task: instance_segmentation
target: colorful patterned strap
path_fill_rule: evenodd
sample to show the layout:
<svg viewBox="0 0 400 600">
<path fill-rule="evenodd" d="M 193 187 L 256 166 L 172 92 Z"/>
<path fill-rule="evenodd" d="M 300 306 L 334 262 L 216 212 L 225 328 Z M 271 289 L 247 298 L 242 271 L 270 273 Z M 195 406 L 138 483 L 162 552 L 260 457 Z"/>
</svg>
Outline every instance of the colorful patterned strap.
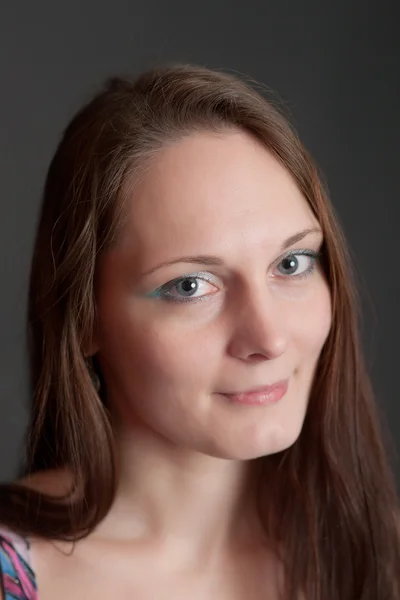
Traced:
<svg viewBox="0 0 400 600">
<path fill-rule="evenodd" d="M 23 538 L 5 529 L 0 529 L 0 577 L 1 587 L 5 600 L 38 600 L 37 589 L 34 573 L 30 565 L 30 560 L 29 543 Z"/>
</svg>

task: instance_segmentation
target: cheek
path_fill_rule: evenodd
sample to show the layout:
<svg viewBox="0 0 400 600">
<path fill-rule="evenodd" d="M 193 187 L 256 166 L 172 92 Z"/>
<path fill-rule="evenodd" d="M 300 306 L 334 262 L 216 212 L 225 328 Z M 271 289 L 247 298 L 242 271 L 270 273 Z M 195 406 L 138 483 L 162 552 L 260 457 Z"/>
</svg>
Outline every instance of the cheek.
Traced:
<svg viewBox="0 0 400 600">
<path fill-rule="evenodd" d="M 306 329 L 304 334 L 308 341 L 310 351 L 313 351 L 318 359 L 330 331 L 332 322 L 332 311 L 330 291 L 327 284 L 324 284 L 319 291 L 314 300 L 309 307 L 309 311 L 305 314 L 304 325 Z"/>
<path fill-rule="evenodd" d="M 169 320 L 139 319 L 121 310 L 117 319 L 107 321 L 107 329 L 103 327 L 101 357 L 105 367 L 104 372 L 110 397 L 110 402 L 125 423 L 130 423 L 135 426 L 138 418 L 153 429 L 169 437 L 182 440 L 182 430 L 191 439 L 195 439 L 199 429 L 204 430 L 209 400 L 207 392 L 211 389 L 217 362 L 215 345 L 212 341 L 212 336 L 200 335 L 200 331 L 188 330 Z"/>
<path fill-rule="evenodd" d="M 177 379 L 183 380 L 191 374 L 199 371 L 199 367 L 202 361 L 202 353 L 198 344 L 187 335 L 185 336 L 170 328 L 160 328 L 156 326 L 149 328 L 136 327 L 131 330 L 128 343 L 137 348 L 138 360 L 136 364 L 140 369 L 150 377 L 154 377 L 163 382 L 170 381 Z"/>
<path fill-rule="evenodd" d="M 321 280 L 310 295 L 305 300 L 299 307 L 299 311 L 291 311 L 290 322 L 290 328 L 294 344 L 299 352 L 304 358 L 317 359 L 320 353 L 329 333 L 332 319 L 331 310 L 331 302 L 330 291 L 325 281 Z"/>
<path fill-rule="evenodd" d="M 110 311 L 104 311 L 103 325 L 101 333 L 101 353 L 105 359 L 113 368 L 113 373 L 124 380 L 124 387 L 147 393 L 176 386 L 184 388 L 198 384 L 208 379 L 207 365 L 212 365 L 214 361 L 208 359 L 213 351 L 213 345 L 199 335 L 199 331 L 185 329 L 179 320 L 159 319 L 149 318 L 137 311 L 130 308 L 121 308 L 116 316 Z"/>
</svg>

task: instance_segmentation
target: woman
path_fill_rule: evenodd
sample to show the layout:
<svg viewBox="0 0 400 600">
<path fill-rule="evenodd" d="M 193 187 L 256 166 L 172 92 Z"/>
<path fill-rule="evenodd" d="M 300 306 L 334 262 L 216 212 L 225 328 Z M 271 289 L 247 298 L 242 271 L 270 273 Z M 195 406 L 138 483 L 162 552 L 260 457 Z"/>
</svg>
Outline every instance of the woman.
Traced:
<svg viewBox="0 0 400 600">
<path fill-rule="evenodd" d="M 29 463 L 20 482 L 1 486 L 3 598 L 67 599 L 74 598 L 253 599 L 386 600 L 398 598 L 400 571 L 397 500 L 359 342 L 354 294 L 344 240 L 314 165 L 285 118 L 256 91 L 232 76 L 197 67 L 174 67 L 151 71 L 134 80 L 114 79 L 75 116 L 65 132 L 48 172 L 31 273 L 29 316 L 33 401 L 28 450 Z"/>
</svg>

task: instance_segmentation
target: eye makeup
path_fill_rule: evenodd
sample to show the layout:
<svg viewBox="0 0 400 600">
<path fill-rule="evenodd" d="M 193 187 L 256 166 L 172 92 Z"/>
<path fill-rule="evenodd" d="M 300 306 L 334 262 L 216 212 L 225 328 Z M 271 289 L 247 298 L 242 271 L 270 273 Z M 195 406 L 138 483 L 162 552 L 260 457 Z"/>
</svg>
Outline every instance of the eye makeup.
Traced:
<svg viewBox="0 0 400 600">
<path fill-rule="evenodd" d="M 171 280 L 156 289 L 147 295 L 147 297 L 175 303 L 193 303 L 201 301 L 211 296 L 220 290 L 222 286 L 220 281 L 216 276 L 209 272 L 195 272 L 186 274 L 180 277 Z M 274 276 L 281 280 L 298 280 L 306 278 L 312 275 L 315 270 L 320 258 L 321 252 L 309 249 L 293 250 L 286 253 L 278 259 L 275 263 L 278 274 Z M 285 271 L 294 271 L 287 273 Z"/>
</svg>

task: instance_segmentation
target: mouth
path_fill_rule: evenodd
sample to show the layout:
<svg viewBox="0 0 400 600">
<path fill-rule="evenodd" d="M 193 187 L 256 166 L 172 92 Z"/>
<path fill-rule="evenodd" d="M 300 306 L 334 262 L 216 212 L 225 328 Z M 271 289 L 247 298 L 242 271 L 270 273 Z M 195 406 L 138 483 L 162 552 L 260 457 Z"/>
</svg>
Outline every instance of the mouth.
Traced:
<svg viewBox="0 0 400 600">
<path fill-rule="evenodd" d="M 258 387 L 247 391 L 223 393 L 222 395 L 226 397 L 231 403 L 236 404 L 247 405 L 264 406 L 274 404 L 284 397 L 288 388 L 289 380 L 287 379 L 278 382 L 271 385 Z"/>
</svg>

